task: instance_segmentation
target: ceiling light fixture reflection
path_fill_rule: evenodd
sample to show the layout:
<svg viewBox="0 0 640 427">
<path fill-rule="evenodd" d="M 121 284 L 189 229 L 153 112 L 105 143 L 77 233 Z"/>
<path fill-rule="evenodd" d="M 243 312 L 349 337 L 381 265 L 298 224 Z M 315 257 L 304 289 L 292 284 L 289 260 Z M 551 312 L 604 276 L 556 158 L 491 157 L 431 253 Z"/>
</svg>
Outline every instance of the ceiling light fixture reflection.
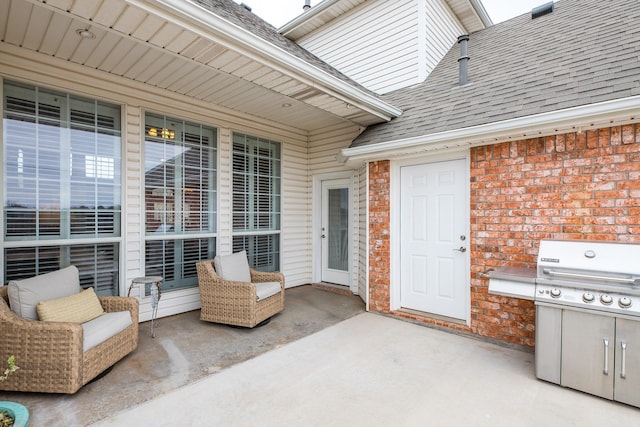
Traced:
<svg viewBox="0 0 640 427">
<path fill-rule="evenodd" d="M 96 37 L 95 34 L 88 29 L 84 29 L 80 28 L 81 29 L 77 29 L 76 32 L 79 36 L 85 39 L 93 39 Z"/>
</svg>

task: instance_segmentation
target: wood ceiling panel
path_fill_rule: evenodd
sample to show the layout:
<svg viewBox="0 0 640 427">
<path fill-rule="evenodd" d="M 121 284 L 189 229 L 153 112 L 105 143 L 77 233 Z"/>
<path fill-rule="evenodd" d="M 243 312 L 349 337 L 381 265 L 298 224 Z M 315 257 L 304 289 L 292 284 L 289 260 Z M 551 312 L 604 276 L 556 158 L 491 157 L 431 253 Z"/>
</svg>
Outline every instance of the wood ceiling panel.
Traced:
<svg viewBox="0 0 640 427">
<path fill-rule="evenodd" d="M 50 22 L 49 23 L 43 42 L 40 48 L 40 52 L 49 55 L 53 55 L 58 51 L 60 44 L 68 30 L 72 20 L 66 16 L 54 13 Z"/>
<path fill-rule="evenodd" d="M 93 22 L 104 26 L 108 28 L 112 27 L 125 9 L 127 7 L 125 3 L 121 2 L 107 1 L 103 2 L 93 18 Z"/>
<path fill-rule="evenodd" d="M 28 25 L 22 45 L 25 48 L 38 51 L 44 38 L 48 24 L 52 17 L 53 12 L 41 7 L 34 7 L 31 14 L 31 18 Z"/>
<path fill-rule="evenodd" d="M 11 44 L 18 46 L 22 44 L 28 24 L 33 6 L 28 3 L 20 1 L 13 1 L 10 6 L 8 20 L 4 36 L 4 41 Z"/>
</svg>

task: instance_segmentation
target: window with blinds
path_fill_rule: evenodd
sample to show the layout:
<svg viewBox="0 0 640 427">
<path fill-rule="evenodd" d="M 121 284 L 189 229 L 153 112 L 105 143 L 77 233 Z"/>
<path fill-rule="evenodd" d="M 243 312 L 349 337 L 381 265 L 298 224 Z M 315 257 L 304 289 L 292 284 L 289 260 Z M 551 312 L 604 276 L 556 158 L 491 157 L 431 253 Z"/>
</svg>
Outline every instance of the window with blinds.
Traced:
<svg viewBox="0 0 640 427">
<path fill-rule="evenodd" d="M 212 127 L 155 114 L 147 113 L 145 117 L 145 275 L 161 275 L 164 279 L 163 289 L 174 290 L 197 286 L 196 261 L 214 258 L 215 252 L 217 202 L 217 130 Z"/>
<path fill-rule="evenodd" d="M 233 253 L 246 249 L 251 267 L 264 271 L 278 271 L 280 266 L 281 191 L 281 147 L 280 143 L 234 132 L 232 152 L 232 183 L 233 189 L 232 212 L 233 234 Z"/>
<path fill-rule="evenodd" d="M 4 232 L 2 238 L 4 253 L 4 280 L 29 277 L 58 269 L 73 264 L 79 268 L 83 287 L 94 287 L 100 295 L 114 295 L 118 294 L 118 267 L 121 216 L 121 114 L 119 106 L 23 84 L 5 81 L 3 103 L 4 130 L 3 149 Z"/>
</svg>

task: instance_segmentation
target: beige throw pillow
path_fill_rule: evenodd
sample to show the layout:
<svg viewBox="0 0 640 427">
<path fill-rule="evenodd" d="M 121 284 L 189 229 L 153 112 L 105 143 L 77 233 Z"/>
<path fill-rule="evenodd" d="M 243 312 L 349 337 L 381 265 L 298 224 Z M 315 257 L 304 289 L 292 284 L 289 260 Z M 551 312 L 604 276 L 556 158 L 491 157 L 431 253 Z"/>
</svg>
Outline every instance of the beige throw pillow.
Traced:
<svg viewBox="0 0 640 427">
<path fill-rule="evenodd" d="M 62 298 L 39 302 L 36 306 L 39 319 L 43 321 L 82 323 L 92 320 L 103 314 L 104 311 L 97 296 L 91 287 L 79 293 Z"/>
</svg>

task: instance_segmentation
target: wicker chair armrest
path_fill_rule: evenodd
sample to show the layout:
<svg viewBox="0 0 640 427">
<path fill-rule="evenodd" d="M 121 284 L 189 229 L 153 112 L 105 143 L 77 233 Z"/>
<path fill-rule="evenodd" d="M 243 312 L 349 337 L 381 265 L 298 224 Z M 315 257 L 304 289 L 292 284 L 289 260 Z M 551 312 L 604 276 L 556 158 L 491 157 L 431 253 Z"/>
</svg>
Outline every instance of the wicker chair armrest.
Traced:
<svg viewBox="0 0 640 427">
<path fill-rule="evenodd" d="M 45 357 L 54 363 L 60 356 L 55 349 L 62 349 L 66 358 L 70 351 L 82 355 L 83 328 L 80 324 L 64 322 L 48 322 L 25 319 L 12 312 L 4 300 L 0 297 L 0 341 L 2 345 L 2 351 L 8 354 L 13 354 L 24 360 L 28 353 L 33 351 L 34 342 L 45 351 L 39 357 Z M 60 342 L 68 343 L 61 347 Z"/>
<path fill-rule="evenodd" d="M 99 299 L 104 310 L 107 312 L 130 311 L 133 324 L 137 324 L 139 316 L 139 302 L 137 298 L 130 297 L 116 296 L 98 296 Z"/>
<path fill-rule="evenodd" d="M 265 282 L 279 282 L 284 290 L 285 283 L 285 279 L 283 274 L 279 272 L 266 272 L 258 271 L 250 267 L 251 278 L 252 282 L 256 283 Z"/>
</svg>

